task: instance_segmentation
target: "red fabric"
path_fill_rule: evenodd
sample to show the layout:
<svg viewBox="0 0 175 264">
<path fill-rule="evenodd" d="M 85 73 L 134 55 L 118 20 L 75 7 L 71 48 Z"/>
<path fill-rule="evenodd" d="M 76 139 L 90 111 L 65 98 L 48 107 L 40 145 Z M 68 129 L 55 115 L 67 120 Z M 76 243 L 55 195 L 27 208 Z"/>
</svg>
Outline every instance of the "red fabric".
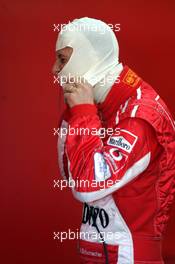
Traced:
<svg viewBox="0 0 175 264">
<path fill-rule="evenodd" d="M 103 243 L 90 243 L 87 241 L 80 240 L 79 243 L 79 250 L 81 263 L 102 263 L 104 264 L 105 262 L 104 246 Z M 110 245 L 106 245 L 108 253 L 108 260 L 110 264 L 115 264 L 117 263 L 118 255 L 118 246 Z"/>
<path fill-rule="evenodd" d="M 93 105 L 89 104 L 81 104 L 83 105 L 79 104 L 81 105 L 77 105 L 71 108 L 70 111 L 70 116 L 72 116 L 72 117 L 76 115 L 77 117 L 83 115 L 93 115 L 97 113 L 97 109 L 95 105 L 91 104 Z"/>
<path fill-rule="evenodd" d="M 98 135 L 67 134 L 65 149 L 69 162 L 69 169 L 72 177 L 77 184 L 81 179 L 92 183 L 100 173 L 96 173 L 96 169 L 95 154 L 102 158 L 104 162 L 98 161 L 97 165 L 101 162 L 103 168 L 105 172 L 104 176 L 105 188 L 102 193 L 100 184 L 87 186 L 75 185 L 74 194 L 77 199 L 83 202 L 92 202 L 99 199 L 103 199 L 107 195 L 113 193 L 113 198 L 133 237 L 137 235 L 143 238 L 139 241 L 144 244 L 145 237 L 154 243 L 154 239 L 163 235 L 169 216 L 169 211 L 174 198 L 175 184 L 175 163 L 174 159 L 175 149 L 175 133 L 174 122 L 166 106 L 154 90 L 130 69 L 126 65 L 120 77 L 120 83 L 113 86 L 104 103 L 98 105 L 98 115 L 92 105 L 87 105 L 87 111 L 78 111 L 84 106 L 77 106 L 75 112 L 67 119 L 68 123 L 71 128 L 88 128 L 90 132 L 94 128 L 99 129 L 103 127 L 108 128 L 113 128 L 115 132 L 102 138 Z M 134 242 L 135 261 L 146 261 L 150 263 L 157 261 L 161 263 L 161 253 L 157 254 L 156 247 L 152 251 L 148 250 L 146 255 L 144 247 L 138 247 L 139 244 Z M 133 178 L 133 171 L 125 183 L 125 174 L 139 161 L 149 155 L 151 158 L 146 168 L 137 167 L 140 172 Z M 112 186 L 107 185 L 110 180 L 112 180 Z M 67 167 L 67 161 L 63 163 Z M 159 249 L 161 246 L 161 242 L 159 242 Z"/>
<path fill-rule="evenodd" d="M 134 241 L 135 247 L 139 250 L 135 251 L 135 257 L 137 260 L 133 263 L 136 264 L 143 264 L 143 256 L 144 258 L 144 264 L 148 263 L 152 264 L 153 262 L 149 262 L 149 257 L 151 254 L 154 263 L 159 264 L 164 264 L 163 260 L 161 256 L 161 244 L 159 240 L 153 240 L 145 239 L 137 237 L 134 237 Z M 82 264 L 86 264 L 105 263 L 105 258 L 104 253 L 103 244 L 91 243 L 84 241 L 81 240 L 79 244 L 80 260 Z M 116 264 L 118 259 L 118 247 L 110 245 L 107 245 L 108 253 L 109 251 L 109 256 L 110 264 Z M 88 255 L 89 253 L 93 254 L 94 252 L 100 256 L 98 257 L 93 257 Z"/>
<path fill-rule="evenodd" d="M 150 258 L 153 262 L 154 263 L 159 264 L 163 264 L 162 251 L 162 244 L 160 240 L 161 239 L 155 238 L 156 239 L 140 236 L 142 237 L 137 236 L 133 236 L 134 244 L 134 249 L 135 249 L 134 253 L 136 261 L 136 263 L 142 262 L 143 264 L 143 258 L 146 264 L 147 263 L 151 263 Z"/>
<path fill-rule="evenodd" d="M 138 79 L 134 80 L 137 82 L 135 86 L 127 85 L 126 78 L 127 75 L 130 70 L 128 66 L 126 65 L 120 75 L 119 80 L 120 80 L 119 84 L 115 84 L 108 94 L 107 97 L 103 103 L 99 103 L 98 105 L 99 111 L 102 111 L 103 113 L 103 118 L 106 120 L 108 120 L 116 111 L 123 102 L 132 95 L 134 94 L 135 90 L 139 87 L 142 82 L 141 78 L 139 77 L 132 71 L 135 78 L 136 75 Z"/>
</svg>

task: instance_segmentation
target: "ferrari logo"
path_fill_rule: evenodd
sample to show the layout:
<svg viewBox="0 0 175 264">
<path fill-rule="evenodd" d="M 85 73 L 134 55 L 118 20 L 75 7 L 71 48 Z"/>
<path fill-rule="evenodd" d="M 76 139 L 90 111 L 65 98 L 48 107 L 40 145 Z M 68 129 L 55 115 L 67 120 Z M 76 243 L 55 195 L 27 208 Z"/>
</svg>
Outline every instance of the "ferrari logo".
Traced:
<svg viewBox="0 0 175 264">
<path fill-rule="evenodd" d="M 124 83 L 133 87 L 135 87 L 139 81 L 140 79 L 132 70 L 128 70 L 128 71 L 123 79 L 123 81 Z"/>
</svg>

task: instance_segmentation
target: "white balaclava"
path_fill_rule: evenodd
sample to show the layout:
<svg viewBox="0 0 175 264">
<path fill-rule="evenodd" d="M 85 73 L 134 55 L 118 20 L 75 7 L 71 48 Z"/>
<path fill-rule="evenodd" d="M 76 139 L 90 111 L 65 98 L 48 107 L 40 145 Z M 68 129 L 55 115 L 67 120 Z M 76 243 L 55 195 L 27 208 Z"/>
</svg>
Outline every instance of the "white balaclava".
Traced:
<svg viewBox="0 0 175 264">
<path fill-rule="evenodd" d="M 72 47 L 73 51 L 71 56 L 68 62 L 58 74 L 62 78 L 69 78 L 67 76 L 82 77 L 90 83 L 93 87 L 94 100 L 97 103 L 104 101 L 105 98 L 111 87 L 116 80 L 123 68 L 122 63 L 119 64 L 119 49 L 118 42 L 114 33 L 110 27 L 105 23 L 99 20 L 86 17 L 84 18 L 76 19 L 64 26 L 58 36 L 56 44 L 56 51 L 63 48 L 68 47 Z"/>
</svg>

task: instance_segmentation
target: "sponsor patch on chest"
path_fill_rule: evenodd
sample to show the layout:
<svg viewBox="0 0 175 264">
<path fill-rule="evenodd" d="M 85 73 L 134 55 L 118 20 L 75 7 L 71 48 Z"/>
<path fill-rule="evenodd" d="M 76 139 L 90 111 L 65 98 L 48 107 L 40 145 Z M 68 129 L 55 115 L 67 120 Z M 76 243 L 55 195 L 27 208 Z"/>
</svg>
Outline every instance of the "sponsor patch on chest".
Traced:
<svg viewBox="0 0 175 264">
<path fill-rule="evenodd" d="M 132 133 L 126 130 L 122 129 L 120 131 L 120 135 L 114 136 L 116 135 L 109 137 L 109 138 L 107 142 L 108 145 L 113 146 L 126 152 L 129 153 L 131 152 L 133 148 L 137 141 L 138 137 Z"/>
<path fill-rule="evenodd" d="M 94 161 L 95 177 L 96 181 L 101 182 L 99 181 L 104 181 L 111 177 L 111 173 L 109 167 L 104 158 L 102 154 L 97 152 L 94 155 Z"/>
</svg>

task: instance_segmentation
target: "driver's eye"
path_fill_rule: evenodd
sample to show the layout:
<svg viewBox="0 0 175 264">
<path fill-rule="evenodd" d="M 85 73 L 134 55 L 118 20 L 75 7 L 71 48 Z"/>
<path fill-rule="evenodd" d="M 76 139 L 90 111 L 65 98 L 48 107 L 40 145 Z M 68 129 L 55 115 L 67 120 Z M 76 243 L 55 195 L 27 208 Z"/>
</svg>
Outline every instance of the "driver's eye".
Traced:
<svg viewBox="0 0 175 264">
<path fill-rule="evenodd" d="M 63 57 L 62 56 L 60 53 L 57 57 L 61 64 L 62 62 L 62 64 L 66 63 L 66 59 Z"/>
<path fill-rule="evenodd" d="M 62 58 L 61 61 L 61 63 L 65 63 L 66 61 L 67 60 Z"/>
</svg>

